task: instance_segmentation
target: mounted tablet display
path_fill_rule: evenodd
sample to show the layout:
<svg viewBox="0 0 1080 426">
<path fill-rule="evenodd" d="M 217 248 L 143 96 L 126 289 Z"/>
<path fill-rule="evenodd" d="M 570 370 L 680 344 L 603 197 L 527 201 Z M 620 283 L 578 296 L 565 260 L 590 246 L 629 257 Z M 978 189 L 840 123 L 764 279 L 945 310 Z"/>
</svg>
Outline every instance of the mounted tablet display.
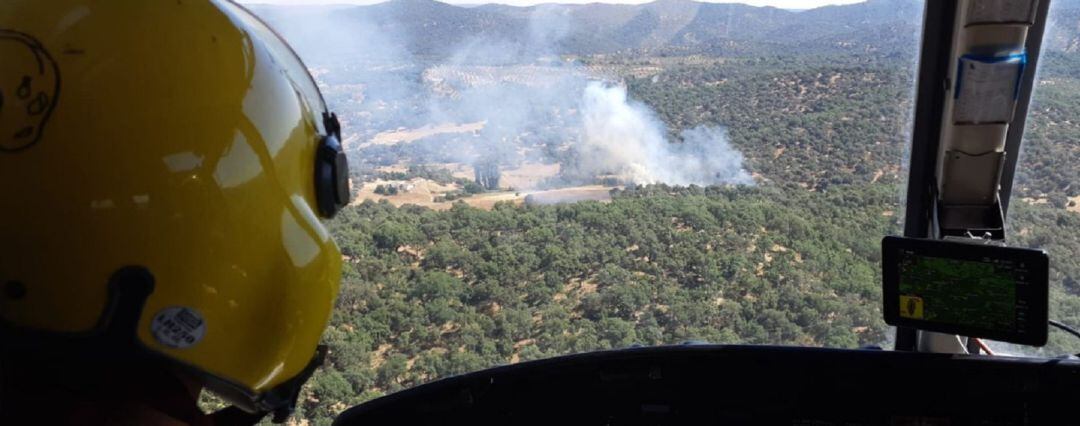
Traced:
<svg viewBox="0 0 1080 426">
<path fill-rule="evenodd" d="M 886 237 L 882 242 L 884 316 L 887 324 L 1037 346 L 1045 345 L 1047 337 L 1048 258 L 1045 251 L 956 242 L 895 237 Z"/>
</svg>

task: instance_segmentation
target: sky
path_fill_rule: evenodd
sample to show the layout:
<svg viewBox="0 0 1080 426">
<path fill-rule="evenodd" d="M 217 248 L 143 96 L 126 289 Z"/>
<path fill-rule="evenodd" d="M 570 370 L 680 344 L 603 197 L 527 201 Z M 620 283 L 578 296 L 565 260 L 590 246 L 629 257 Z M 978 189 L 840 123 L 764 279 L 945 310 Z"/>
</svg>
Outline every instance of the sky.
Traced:
<svg viewBox="0 0 1080 426">
<path fill-rule="evenodd" d="M 724 3 L 742 3 L 757 6 L 771 6 L 788 9 L 808 9 L 826 5 L 859 3 L 864 0 L 753 0 L 723 1 L 711 0 L 711 2 Z M 624 3 L 628 4 L 648 2 L 652 0 L 439 0 L 447 3 L 456 4 L 469 4 L 498 3 L 519 6 L 524 6 L 542 3 L 590 3 L 594 2 L 607 3 Z M 268 4 L 313 5 L 318 4 L 369 4 L 378 3 L 383 0 L 239 0 L 240 3 L 253 4 L 259 3 Z"/>
</svg>

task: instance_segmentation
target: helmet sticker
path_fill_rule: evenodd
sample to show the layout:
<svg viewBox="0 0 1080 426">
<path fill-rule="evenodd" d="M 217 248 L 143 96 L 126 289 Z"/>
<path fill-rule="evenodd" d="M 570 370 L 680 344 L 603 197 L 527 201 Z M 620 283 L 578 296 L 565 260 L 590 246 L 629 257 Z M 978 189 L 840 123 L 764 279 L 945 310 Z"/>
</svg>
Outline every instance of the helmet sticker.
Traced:
<svg viewBox="0 0 1080 426">
<path fill-rule="evenodd" d="M 0 153 L 18 151 L 34 145 L 40 140 L 45 125 L 57 103 L 60 86 L 60 78 L 57 64 L 38 40 L 29 35 L 14 31 L 0 29 L 0 58 L 4 59 L 0 67 Z"/>
<path fill-rule="evenodd" d="M 179 306 L 174 306 L 163 309 L 156 314 L 151 325 L 152 334 L 160 343 L 173 348 L 183 349 L 195 345 L 203 338 L 206 328 L 205 321 L 199 312 L 191 308 Z"/>
</svg>

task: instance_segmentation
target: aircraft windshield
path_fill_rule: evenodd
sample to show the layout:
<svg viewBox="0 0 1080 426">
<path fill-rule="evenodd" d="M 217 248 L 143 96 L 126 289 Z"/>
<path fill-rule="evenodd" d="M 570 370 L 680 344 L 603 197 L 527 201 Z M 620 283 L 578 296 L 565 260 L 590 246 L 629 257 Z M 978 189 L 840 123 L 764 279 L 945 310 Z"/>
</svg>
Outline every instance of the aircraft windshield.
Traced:
<svg viewBox="0 0 1080 426">
<path fill-rule="evenodd" d="M 1052 2 L 1023 142 L 1008 214 L 1007 235 L 1012 245 L 1041 248 L 1051 254 L 1050 273 L 1049 317 L 1071 325 L 1080 324 L 1080 241 L 1077 232 L 1080 228 L 1080 149 L 1076 142 L 1080 139 L 1080 18 L 1080 1 L 1066 0 Z M 1000 345 L 1006 352 L 1035 354 L 1049 356 L 1080 352 L 1080 340 L 1055 328 L 1050 328 L 1048 346 L 1038 349 Z"/>
<path fill-rule="evenodd" d="M 331 348 L 326 366 L 318 371 L 300 397 L 300 418 L 323 422 L 347 406 L 444 377 L 500 365 L 587 351 L 688 342 L 767 344 L 852 348 L 864 345 L 891 346 L 892 332 L 881 320 L 880 239 L 900 232 L 923 4 L 915 0 L 827 1 L 753 1 L 756 6 L 671 0 L 640 4 L 455 5 L 426 0 L 394 0 L 371 5 L 247 5 L 280 33 L 303 58 L 342 124 L 355 201 L 330 224 L 346 260 L 340 298 L 324 340 Z M 1047 247 L 1055 256 L 1050 317 L 1080 323 L 1080 240 L 1080 190 L 1075 141 L 1080 135 L 1080 84 L 1076 9 L 1058 14 L 1038 88 L 1012 213 L 1016 243 Z M 1055 333 L 1049 351 L 1080 350 Z"/>
</svg>

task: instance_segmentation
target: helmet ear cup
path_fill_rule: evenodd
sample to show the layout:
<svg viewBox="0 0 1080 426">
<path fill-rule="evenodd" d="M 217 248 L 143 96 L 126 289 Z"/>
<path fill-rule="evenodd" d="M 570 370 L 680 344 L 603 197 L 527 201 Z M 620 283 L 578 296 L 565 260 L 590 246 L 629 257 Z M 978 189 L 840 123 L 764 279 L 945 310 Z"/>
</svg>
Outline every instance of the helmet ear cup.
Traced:
<svg viewBox="0 0 1080 426">
<path fill-rule="evenodd" d="M 339 140 L 340 136 L 340 126 L 337 120 L 336 114 L 324 113 L 324 124 L 327 134 L 320 141 L 316 156 L 315 172 L 316 198 L 320 215 L 327 219 L 331 218 L 341 209 L 349 203 L 350 196 L 348 162 Z"/>
</svg>

